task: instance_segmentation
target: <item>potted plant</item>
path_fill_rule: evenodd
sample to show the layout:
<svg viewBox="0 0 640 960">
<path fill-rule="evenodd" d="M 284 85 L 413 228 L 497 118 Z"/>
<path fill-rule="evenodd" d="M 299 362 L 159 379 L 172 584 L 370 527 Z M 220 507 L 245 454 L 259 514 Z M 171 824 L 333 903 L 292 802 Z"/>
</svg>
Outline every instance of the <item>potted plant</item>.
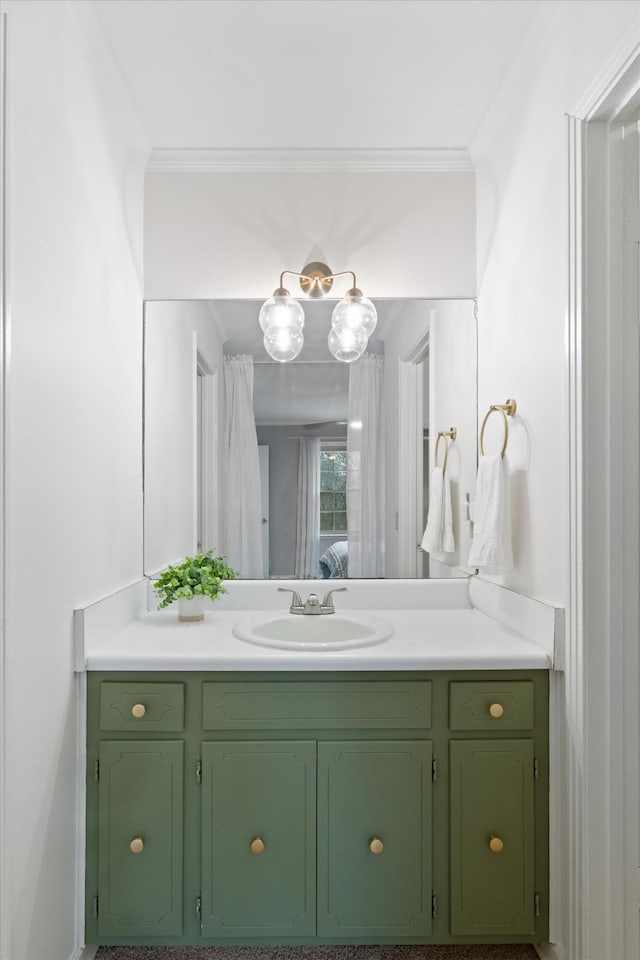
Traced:
<svg viewBox="0 0 640 960">
<path fill-rule="evenodd" d="M 237 578 L 237 571 L 228 566 L 224 557 L 214 557 L 211 550 L 205 553 L 186 558 L 182 563 L 176 566 L 169 566 L 154 583 L 155 590 L 161 601 L 157 609 L 161 609 L 178 600 L 179 620 L 187 622 L 200 621 L 204 619 L 204 608 L 207 597 L 213 601 L 226 591 L 225 581 Z"/>
</svg>

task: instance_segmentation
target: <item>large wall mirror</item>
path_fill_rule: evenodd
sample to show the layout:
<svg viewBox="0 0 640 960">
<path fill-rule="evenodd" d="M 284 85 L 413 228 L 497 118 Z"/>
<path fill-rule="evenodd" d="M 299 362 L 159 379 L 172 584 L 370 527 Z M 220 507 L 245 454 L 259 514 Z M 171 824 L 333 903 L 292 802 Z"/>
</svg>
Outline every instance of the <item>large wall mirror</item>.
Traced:
<svg viewBox="0 0 640 960">
<path fill-rule="evenodd" d="M 467 496 L 473 493 L 477 461 L 477 335 L 473 300 L 375 300 L 379 321 L 362 359 L 349 364 L 335 360 L 326 347 L 334 300 L 304 300 L 304 346 L 298 358 L 285 364 L 272 360 L 265 351 L 258 317 L 261 302 L 233 300 L 146 302 L 144 320 L 144 572 L 151 576 L 187 555 L 210 549 L 224 554 L 244 578 L 390 577 L 465 576 L 470 542 Z M 450 492 L 454 545 L 447 553 L 427 553 L 420 547 L 426 523 L 433 467 L 445 465 Z M 455 440 L 437 434 L 455 429 Z"/>
</svg>

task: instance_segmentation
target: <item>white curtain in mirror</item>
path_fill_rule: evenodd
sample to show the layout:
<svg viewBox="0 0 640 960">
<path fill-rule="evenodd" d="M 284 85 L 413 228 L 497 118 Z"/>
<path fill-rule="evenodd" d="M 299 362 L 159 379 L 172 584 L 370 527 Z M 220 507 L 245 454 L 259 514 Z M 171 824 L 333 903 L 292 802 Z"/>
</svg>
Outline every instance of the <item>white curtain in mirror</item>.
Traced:
<svg viewBox="0 0 640 960">
<path fill-rule="evenodd" d="M 225 487 L 222 513 L 224 549 L 229 565 L 236 569 L 242 578 L 261 578 L 263 574 L 263 562 L 260 469 L 253 401 L 253 360 L 251 356 L 224 357 L 225 422 L 224 427 L 224 465 Z"/>
<path fill-rule="evenodd" d="M 384 490 L 384 415 L 383 392 L 383 359 L 382 355 L 370 354 L 350 365 L 348 413 L 347 458 L 347 500 L 349 576 L 353 578 L 375 578 L 384 576 L 384 539 L 385 513 Z"/>
<path fill-rule="evenodd" d="M 317 578 L 319 569 L 319 531 L 320 509 L 320 439 L 302 438 L 300 442 L 298 469 L 298 486 L 295 575 L 298 579 Z"/>
</svg>

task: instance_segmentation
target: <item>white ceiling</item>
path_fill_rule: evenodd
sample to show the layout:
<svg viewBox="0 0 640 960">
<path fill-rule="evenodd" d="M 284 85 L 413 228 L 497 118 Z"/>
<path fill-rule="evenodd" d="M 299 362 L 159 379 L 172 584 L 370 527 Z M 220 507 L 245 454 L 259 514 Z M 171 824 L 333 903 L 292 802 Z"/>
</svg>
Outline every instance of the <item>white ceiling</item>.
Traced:
<svg viewBox="0 0 640 960">
<path fill-rule="evenodd" d="M 546 0 L 92 0 L 153 149 L 468 149 L 537 10 Z"/>
</svg>

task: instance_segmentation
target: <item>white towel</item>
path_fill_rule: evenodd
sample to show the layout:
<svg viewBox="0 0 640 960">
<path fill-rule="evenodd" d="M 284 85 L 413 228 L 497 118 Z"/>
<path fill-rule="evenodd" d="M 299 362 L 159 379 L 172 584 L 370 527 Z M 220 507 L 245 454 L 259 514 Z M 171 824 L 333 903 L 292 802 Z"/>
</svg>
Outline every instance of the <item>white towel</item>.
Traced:
<svg viewBox="0 0 640 960">
<path fill-rule="evenodd" d="M 426 553 L 449 553 L 455 551 L 455 544 L 453 532 L 451 500 L 449 477 L 443 472 L 442 467 L 435 467 L 432 472 L 429 493 L 429 508 L 427 522 L 420 548 Z"/>
<path fill-rule="evenodd" d="M 500 453 L 488 456 L 481 456 L 477 473 L 473 540 L 469 557 L 469 566 L 481 569 L 484 573 L 501 574 L 511 568 L 513 561 L 512 556 L 510 510 L 509 479 L 506 461 Z"/>
</svg>

